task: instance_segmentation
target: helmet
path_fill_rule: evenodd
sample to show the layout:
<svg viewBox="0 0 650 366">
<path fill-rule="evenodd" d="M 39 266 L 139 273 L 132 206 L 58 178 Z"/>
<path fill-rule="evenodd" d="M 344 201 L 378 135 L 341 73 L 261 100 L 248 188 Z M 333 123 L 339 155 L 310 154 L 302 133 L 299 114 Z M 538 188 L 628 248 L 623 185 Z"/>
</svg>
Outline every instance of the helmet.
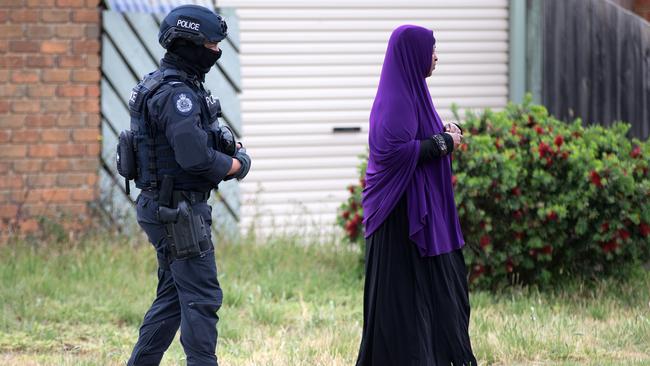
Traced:
<svg viewBox="0 0 650 366">
<path fill-rule="evenodd" d="M 159 34 L 159 42 L 163 48 L 167 49 L 176 40 L 183 39 L 202 46 L 207 42 L 214 43 L 221 41 L 227 36 L 227 27 L 226 23 L 221 16 L 210 10 L 204 7 L 196 5 L 184 5 L 175 8 L 167 15 L 161 23 Z"/>
</svg>

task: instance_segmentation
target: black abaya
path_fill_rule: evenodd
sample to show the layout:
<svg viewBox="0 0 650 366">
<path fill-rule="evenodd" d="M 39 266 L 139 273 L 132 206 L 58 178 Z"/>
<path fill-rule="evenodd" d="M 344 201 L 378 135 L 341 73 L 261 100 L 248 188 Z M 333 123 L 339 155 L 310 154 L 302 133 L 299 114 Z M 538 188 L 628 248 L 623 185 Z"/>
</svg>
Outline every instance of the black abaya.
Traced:
<svg viewBox="0 0 650 366">
<path fill-rule="evenodd" d="M 366 274 L 364 296 L 364 326 L 357 366 L 472 366 L 478 364 L 472 352 L 468 331 L 470 312 L 465 264 L 461 250 L 432 257 L 421 257 L 416 246 L 409 238 L 406 199 L 402 197 L 395 208 L 386 220 L 366 241 Z"/>
</svg>

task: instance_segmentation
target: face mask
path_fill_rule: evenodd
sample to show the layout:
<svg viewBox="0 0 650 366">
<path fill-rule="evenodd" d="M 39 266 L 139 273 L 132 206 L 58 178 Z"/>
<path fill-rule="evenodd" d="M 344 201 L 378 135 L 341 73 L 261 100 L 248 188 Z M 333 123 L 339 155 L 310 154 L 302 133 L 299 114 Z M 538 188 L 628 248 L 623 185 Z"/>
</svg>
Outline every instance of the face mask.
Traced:
<svg viewBox="0 0 650 366">
<path fill-rule="evenodd" d="M 222 51 L 214 52 L 207 48 L 191 44 L 183 44 L 173 48 L 172 52 L 184 59 L 189 64 L 204 73 L 209 72 L 212 67 L 222 55 Z"/>
</svg>

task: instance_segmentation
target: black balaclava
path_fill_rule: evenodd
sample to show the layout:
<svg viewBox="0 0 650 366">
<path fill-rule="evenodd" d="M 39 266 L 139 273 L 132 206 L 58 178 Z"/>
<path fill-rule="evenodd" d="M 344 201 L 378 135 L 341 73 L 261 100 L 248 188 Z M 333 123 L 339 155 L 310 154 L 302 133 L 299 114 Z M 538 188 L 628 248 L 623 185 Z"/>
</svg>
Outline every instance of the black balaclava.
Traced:
<svg viewBox="0 0 650 366">
<path fill-rule="evenodd" d="M 208 73 L 220 57 L 222 53 L 222 51 L 215 52 L 203 46 L 201 46 L 188 42 L 175 42 L 169 49 L 167 54 L 165 56 L 165 60 L 181 68 L 185 71 L 195 75 L 200 79 L 203 80 L 206 73 Z"/>
</svg>

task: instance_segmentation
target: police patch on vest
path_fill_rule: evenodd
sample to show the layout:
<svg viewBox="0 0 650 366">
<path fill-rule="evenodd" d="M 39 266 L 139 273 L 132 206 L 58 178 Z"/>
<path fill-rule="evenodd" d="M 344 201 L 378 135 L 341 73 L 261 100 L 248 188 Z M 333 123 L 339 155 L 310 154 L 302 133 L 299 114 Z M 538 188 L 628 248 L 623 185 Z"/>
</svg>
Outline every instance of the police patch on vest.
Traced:
<svg viewBox="0 0 650 366">
<path fill-rule="evenodd" d="M 180 93 L 175 96 L 174 101 L 176 109 L 180 114 L 184 115 L 188 115 L 192 112 L 193 108 L 193 103 L 191 99 L 184 93 Z"/>
</svg>

